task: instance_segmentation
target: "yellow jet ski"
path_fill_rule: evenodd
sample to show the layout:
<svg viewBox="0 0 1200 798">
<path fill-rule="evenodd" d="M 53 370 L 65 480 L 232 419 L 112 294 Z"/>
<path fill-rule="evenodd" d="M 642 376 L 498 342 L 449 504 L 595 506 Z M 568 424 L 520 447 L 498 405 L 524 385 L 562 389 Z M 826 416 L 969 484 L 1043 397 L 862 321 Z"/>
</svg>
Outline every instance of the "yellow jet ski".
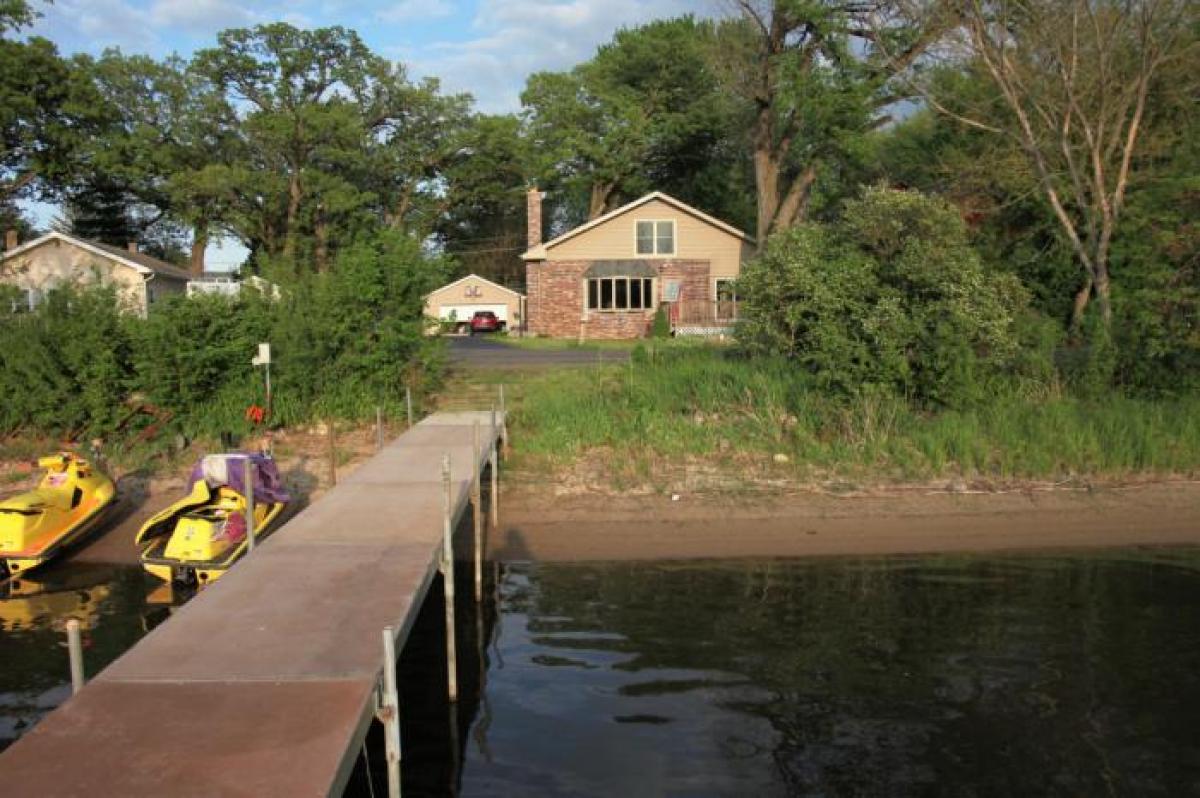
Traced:
<svg viewBox="0 0 1200 798">
<path fill-rule="evenodd" d="M 245 464 L 249 459 L 254 501 L 254 538 L 256 542 L 271 532 L 290 498 L 282 488 L 282 480 L 273 460 L 264 454 L 225 454 L 205 456 L 193 468 L 188 495 L 149 519 L 139 532 L 134 542 L 141 547 L 141 561 L 148 572 L 162 580 L 201 585 L 215 581 L 229 569 L 249 548 L 246 519 Z"/>
<path fill-rule="evenodd" d="M 116 497 L 115 486 L 109 478 L 95 469 L 85 460 L 70 453 L 64 452 L 40 458 L 37 465 L 47 470 L 36 489 L 0 502 L 0 578 L 22 574 L 44 563 L 94 529 Z"/>
</svg>

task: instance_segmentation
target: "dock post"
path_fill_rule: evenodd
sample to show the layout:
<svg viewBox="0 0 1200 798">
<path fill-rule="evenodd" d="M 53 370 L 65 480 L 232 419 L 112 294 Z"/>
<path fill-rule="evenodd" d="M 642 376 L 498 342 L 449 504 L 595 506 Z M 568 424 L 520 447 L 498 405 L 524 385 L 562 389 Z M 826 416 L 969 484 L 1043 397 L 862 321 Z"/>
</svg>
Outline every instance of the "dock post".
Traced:
<svg viewBox="0 0 1200 798">
<path fill-rule="evenodd" d="M 330 416 L 327 421 L 328 443 L 329 469 L 329 476 L 331 487 L 335 487 L 337 483 L 336 468 L 336 455 L 334 419 Z"/>
<path fill-rule="evenodd" d="M 452 505 L 451 459 L 449 454 L 443 454 L 442 471 L 444 487 L 443 540 L 441 570 L 443 580 L 446 630 L 448 694 L 450 702 L 456 702 L 458 697 L 455 627 L 455 598 Z"/>
<path fill-rule="evenodd" d="M 384 658 L 383 669 L 383 693 L 379 717 L 384 727 L 388 782 L 388 795 L 392 798 L 401 798 L 401 745 L 396 668 L 395 636 L 392 626 L 386 626 L 383 631 Z"/>
<path fill-rule="evenodd" d="M 413 427 L 413 409 L 411 387 L 406 385 L 405 390 L 407 416 L 408 428 Z"/>
<path fill-rule="evenodd" d="M 481 457 L 480 424 L 477 417 L 474 423 L 474 467 L 472 482 L 472 496 L 474 531 L 474 583 L 476 604 L 482 600 L 482 518 L 481 495 Z"/>
<path fill-rule="evenodd" d="M 72 694 L 78 694 L 84 687 L 84 668 L 82 654 L 82 647 L 80 622 L 73 618 L 67 621 L 66 626 L 72 685 Z"/>
<path fill-rule="evenodd" d="M 492 426 L 489 440 L 490 452 L 490 474 L 491 478 L 490 503 L 491 526 L 495 530 L 498 526 L 498 506 L 499 502 L 498 479 L 498 465 L 497 442 L 496 409 L 494 404 L 492 410 Z"/>
<path fill-rule="evenodd" d="M 507 415 L 505 393 L 505 388 L 504 384 L 500 384 L 499 389 L 500 417 L 500 435 L 503 446 L 502 450 L 503 454 L 507 457 L 509 453 L 509 442 L 507 428 Z"/>
<path fill-rule="evenodd" d="M 246 504 L 245 509 L 245 519 L 247 543 L 247 551 L 253 551 L 255 546 L 255 502 L 253 476 L 250 457 L 243 457 L 243 485 Z"/>
<path fill-rule="evenodd" d="M 381 450 L 384 446 L 384 437 L 383 414 L 381 406 L 376 406 L 376 435 L 377 451 Z"/>
</svg>

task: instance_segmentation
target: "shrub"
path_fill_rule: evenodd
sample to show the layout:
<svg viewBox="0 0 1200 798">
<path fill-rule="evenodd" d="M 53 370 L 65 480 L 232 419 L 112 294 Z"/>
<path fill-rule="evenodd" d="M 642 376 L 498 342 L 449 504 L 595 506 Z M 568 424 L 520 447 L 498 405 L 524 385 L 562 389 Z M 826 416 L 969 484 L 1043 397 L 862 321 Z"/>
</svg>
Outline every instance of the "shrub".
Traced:
<svg viewBox="0 0 1200 798">
<path fill-rule="evenodd" d="M 318 415 L 357 419 L 373 415 L 376 405 L 399 409 L 406 383 L 417 388 L 440 372 L 440 342 L 423 334 L 423 297 L 444 279 L 445 263 L 422 252 L 420 243 L 389 230 L 358 242 L 339 253 L 329 273 L 281 279 L 282 293 L 276 301 L 250 291 L 237 298 L 216 296 L 173 297 L 155 306 L 148 318 L 120 315 L 114 291 L 101 288 L 55 290 L 34 312 L 11 312 L 12 304 L 0 302 L 0 387 L 7 400 L 0 405 L 0 433 L 24 429 L 32 432 L 107 435 L 119 427 L 131 396 L 172 412 L 172 427 L 191 436 L 247 431 L 244 410 L 252 403 L 265 404 L 261 376 L 250 362 L 259 342 L 272 342 L 273 418 L 282 423 L 302 422 Z"/>
<path fill-rule="evenodd" d="M 651 331 L 651 336 L 654 338 L 664 339 L 670 337 L 670 323 L 664 308 L 661 304 L 657 309 L 653 317 Z"/>
<path fill-rule="evenodd" d="M 131 375 L 128 358 L 128 341 L 118 311 L 118 298 L 111 288 L 65 289 L 49 291 L 35 312 L 12 312 L 12 304 L 6 304 L 0 317 L 0 389 L 5 399 L 0 405 L 0 431 L 8 432 L 27 425 L 42 431 L 97 432 L 112 429 L 120 419 L 122 401 Z"/>
<path fill-rule="evenodd" d="M 744 312 L 737 339 L 749 352 L 787 356 L 812 374 L 818 385 L 849 394 L 882 388 L 933 406 L 964 406 L 985 396 L 993 379 L 1027 369 L 1033 374 L 1046 374 L 1044 365 L 1022 354 L 1020 318 L 1029 314 L 1027 294 L 1013 276 L 987 272 L 969 244 L 959 213 L 947 202 L 912 192 L 874 188 L 846 206 L 838 222 L 806 224 L 771 238 L 763 255 L 748 265 L 737 285 Z"/>
</svg>

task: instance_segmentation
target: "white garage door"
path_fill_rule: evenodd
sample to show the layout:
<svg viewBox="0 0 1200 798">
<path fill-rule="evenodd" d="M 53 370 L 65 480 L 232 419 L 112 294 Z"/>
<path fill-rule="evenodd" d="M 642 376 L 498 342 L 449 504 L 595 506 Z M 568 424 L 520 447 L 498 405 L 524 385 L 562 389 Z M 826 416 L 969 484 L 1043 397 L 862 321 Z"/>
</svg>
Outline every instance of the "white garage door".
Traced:
<svg viewBox="0 0 1200 798">
<path fill-rule="evenodd" d="M 492 311 L 499 320 L 507 322 L 508 305 L 504 304 L 472 304 L 470 305 L 441 305 L 438 317 L 443 320 L 449 320 L 452 315 L 457 321 L 464 322 L 469 321 L 477 311 Z"/>
</svg>

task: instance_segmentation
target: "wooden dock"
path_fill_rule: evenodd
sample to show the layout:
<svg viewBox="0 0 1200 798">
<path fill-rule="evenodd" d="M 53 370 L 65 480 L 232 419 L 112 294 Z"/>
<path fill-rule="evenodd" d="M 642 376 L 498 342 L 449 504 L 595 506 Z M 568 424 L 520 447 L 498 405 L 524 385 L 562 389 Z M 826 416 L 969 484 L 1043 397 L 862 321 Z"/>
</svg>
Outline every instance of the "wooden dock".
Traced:
<svg viewBox="0 0 1200 798">
<path fill-rule="evenodd" d="M 401 648 L 431 584 L 447 563 L 443 544 L 471 502 L 479 514 L 479 481 L 489 461 L 495 463 L 505 421 L 502 411 L 435 414 L 415 425 L 262 543 L 216 584 L 210 585 L 0 756 L 0 793 L 6 796 L 320 796 L 341 794 L 371 723 L 378 717 L 389 723 L 383 630 L 390 627 L 396 651 Z M 456 679 L 452 651 L 448 653 L 449 690 Z M 449 480 L 443 479 L 443 461 L 449 455 Z"/>
</svg>

